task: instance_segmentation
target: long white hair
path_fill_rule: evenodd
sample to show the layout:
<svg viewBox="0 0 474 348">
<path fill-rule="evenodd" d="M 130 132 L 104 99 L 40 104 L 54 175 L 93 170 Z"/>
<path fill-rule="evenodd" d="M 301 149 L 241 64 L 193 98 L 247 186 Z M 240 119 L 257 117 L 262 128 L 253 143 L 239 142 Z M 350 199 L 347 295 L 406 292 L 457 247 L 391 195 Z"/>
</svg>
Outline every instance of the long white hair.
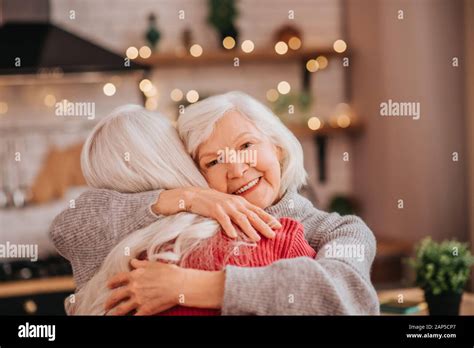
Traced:
<svg viewBox="0 0 474 348">
<path fill-rule="evenodd" d="M 189 186 L 209 187 L 186 151 L 175 129 L 167 119 L 159 114 L 149 112 L 137 105 L 127 105 L 118 108 L 98 123 L 86 141 L 82 151 L 81 163 L 84 176 L 89 185 L 96 188 L 105 188 L 125 192 L 138 192 L 159 189 L 170 189 Z M 203 241 L 213 237 L 219 230 L 219 225 L 214 220 L 188 213 L 180 213 L 173 216 L 165 217 L 150 225 L 129 235 L 117 244 L 105 259 L 99 270 L 74 296 L 74 301 L 66 298 L 66 309 L 69 314 L 101 315 L 105 313 L 104 305 L 109 293 L 106 283 L 109 278 L 119 272 L 130 271 L 129 264 L 130 260 L 146 250 L 148 259 L 166 261 L 178 264 Z M 236 244 L 249 244 L 237 239 Z"/>
<path fill-rule="evenodd" d="M 297 190 L 306 183 L 307 174 L 304 167 L 303 152 L 301 145 L 294 135 L 290 131 L 270 109 L 255 99 L 244 93 L 237 91 L 233 91 L 224 94 L 212 96 L 188 106 L 178 120 L 178 131 L 189 153 L 195 158 L 199 146 L 209 138 L 217 121 L 230 111 L 237 111 L 250 120 L 263 134 L 267 135 L 272 143 L 283 150 L 283 157 L 281 163 L 282 171 L 281 176 L 280 196 L 288 190 Z"/>
</svg>

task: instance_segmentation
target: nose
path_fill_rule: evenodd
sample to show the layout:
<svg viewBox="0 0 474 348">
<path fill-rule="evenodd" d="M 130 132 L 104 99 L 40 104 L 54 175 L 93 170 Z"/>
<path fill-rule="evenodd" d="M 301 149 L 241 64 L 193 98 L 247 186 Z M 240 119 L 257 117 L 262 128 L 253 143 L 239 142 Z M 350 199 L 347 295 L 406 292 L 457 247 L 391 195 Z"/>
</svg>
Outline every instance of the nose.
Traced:
<svg viewBox="0 0 474 348">
<path fill-rule="evenodd" d="M 228 179 L 233 179 L 242 177 L 249 167 L 250 166 L 246 163 L 228 163 L 227 166 L 227 175 Z"/>
</svg>

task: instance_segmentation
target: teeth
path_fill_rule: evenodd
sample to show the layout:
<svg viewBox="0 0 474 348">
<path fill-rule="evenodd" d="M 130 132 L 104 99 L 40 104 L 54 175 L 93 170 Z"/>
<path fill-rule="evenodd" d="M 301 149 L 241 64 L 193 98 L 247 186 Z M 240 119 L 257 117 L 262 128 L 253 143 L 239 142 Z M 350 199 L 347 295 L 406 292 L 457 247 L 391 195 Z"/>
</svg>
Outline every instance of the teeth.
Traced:
<svg viewBox="0 0 474 348">
<path fill-rule="evenodd" d="M 240 194 L 246 191 L 257 184 L 259 180 L 259 178 L 255 179 L 250 182 L 235 192 L 234 194 Z"/>
</svg>

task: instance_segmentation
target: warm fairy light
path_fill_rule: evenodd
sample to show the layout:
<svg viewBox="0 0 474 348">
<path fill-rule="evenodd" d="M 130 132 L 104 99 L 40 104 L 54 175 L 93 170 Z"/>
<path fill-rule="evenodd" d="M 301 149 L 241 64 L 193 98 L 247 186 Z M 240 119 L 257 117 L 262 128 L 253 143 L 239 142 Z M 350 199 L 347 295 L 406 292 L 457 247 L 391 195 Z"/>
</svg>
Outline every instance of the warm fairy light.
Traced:
<svg viewBox="0 0 474 348">
<path fill-rule="evenodd" d="M 320 70 L 325 69 L 328 65 L 328 59 L 324 56 L 318 56 L 316 59 L 317 62 Z"/>
<path fill-rule="evenodd" d="M 51 94 L 47 94 L 44 98 L 44 103 L 46 106 L 51 107 L 55 105 L 56 101 L 56 100 L 55 96 Z"/>
<path fill-rule="evenodd" d="M 319 64 L 316 59 L 311 59 L 307 61 L 306 65 L 306 69 L 311 72 L 316 72 L 319 68 Z"/>
<path fill-rule="evenodd" d="M 350 125 L 351 121 L 349 117 L 347 115 L 343 114 L 343 115 L 338 116 L 337 121 L 338 126 L 342 128 L 346 128 Z"/>
<path fill-rule="evenodd" d="M 0 102 L 0 114 L 5 114 L 8 110 L 8 104 L 5 102 Z"/>
<path fill-rule="evenodd" d="M 322 124 L 319 118 L 317 117 L 311 117 L 308 121 L 307 123 L 309 128 L 312 130 L 317 130 L 322 127 L 321 126 Z"/>
<path fill-rule="evenodd" d="M 290 84 L 286 81 L 281 81 L 278 85 L 277 90 L 282 94 L 288 94 L 290 92 L 291 88 Z"/>
<path fill-rule="evenodd" d="M 182 100 L 184 95 L 182 91 L 181 90 L 176 88 L 177 89 L 173 89 L 170 94 L 170 97 L 173 101 L 178 102 Z"/>
<path fill-rule="evenodd" d="M 246 53 L 249 53 L 253 51 L 254 49 L 254 43 L 250 40 L 246 40 L 242 42 L 241 46 L 242 50 Z"/>
<path fill-rule="evenodd" d="M 150 57 L 152 53 L 151 49 L 147 46 L 143 46 L 139 49 L 139 53 L 140 57 L 145 59 Z"/>
<path fill-rule="evenodd" d="M 195 90 L 191 90 L 187 92 L 186 97 L 187 101 L 191 103 L 194 103 L 198 101 L 199 99 L 199 95 L 197 91 Z"/>
<path fill-rule="evenodd" d="M 152 86 L 150 89 L 143 92 L 146 97 L 152 97 L 157 96 L 158 92 L 155 86 Z"/>
<path fill-rule="evenodd" d="M 288 50 L 288 46 L 285 42 L 281 41 L 280 41 L 276 43 L 274 48 L 277 54 L 282 55 L 286 54 Z"/>
<path fill-rule="evenodd" d="M 147 99 L 145 103 L 145 108 L 148 110 L 152 111 L 156 110 L 158 106 L 158 102 L 156 98 L 147 98 Z"/>
<path fill-rule="evenodd" d="M 153 86 L 150 80 L 146 79 L 140 80 L 139 87 L 142 92 L 146 92 L 151 90 L 153 87 Z"/>
<path fill-rule="evenodd" d="M 190 47 L 190 53 L 193 57 L 197 57 L 201 56 L 203 52 L 203 48 L 198 44 L 195 44 Z"/>
<path fill-rule="evenodd" d="M 301 40 L 297 37 L 291 37 L 289 41 L 288 42 L 288 46 L 293 50 L 298 50 L 301 46 L 302 45 Z"/>
<path fill-rule="evenodd" d="M 110 83 L 106 83 L 103 88 L 103 91 L 106 96 L 113 96 L 116 92 L 116 88 L 114 84 Z"/>
<path fill-rule="evenodd" d="M 138 57 L 139 52 L 137 48 L 133 46 L 131 46 L 126 50 L 126 54 L 127 58 L 132 59 L 134 59 Z"/>
<path fill-rule="evenodd" d="M 333 45 L 334 50 L 338 53 L 342 53 L 347 49 L 347 45 L 344 40 L 338 39 L 340 40 L 336 40 Z"/>
<path fill-rule="evenodd" d="M 236 44 L 236 42 L 234 38 L 230 36 L 228 36 L 223 39 L 223 47 L 230 50 L 234 48 Z"/>
<path fill-rule="evenodd" d="M 271 102 L 274 102 L 278 99 L 279 95 L 278 91 L 274 89 L 271 89 L 267 91 L 266 96 L 267 100 Z"/>
</svg>

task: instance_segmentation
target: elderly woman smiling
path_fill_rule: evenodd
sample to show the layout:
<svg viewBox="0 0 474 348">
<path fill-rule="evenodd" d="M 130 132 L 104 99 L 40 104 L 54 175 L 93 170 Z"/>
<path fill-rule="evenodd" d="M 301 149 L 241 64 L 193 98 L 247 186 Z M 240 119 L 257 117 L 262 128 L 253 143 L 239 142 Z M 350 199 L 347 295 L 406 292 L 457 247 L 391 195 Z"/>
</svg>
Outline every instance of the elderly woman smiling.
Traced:
<svg viewBox="0 0 474 348">
<path fill-rule="evenodd" d="M 120 194 L 107 190 L 92 190 L 81 197 L 74 210 L 66 210 L 53 223 L 51 234 L 59 250 L 71 260 L 76 279 L 87 281 L 100 265 L 88 258 L 89 271 L 79 270 L 84 262 L 79 252 L 69 250 L 79 245 L 83 248 L 111 250 L 114 232 L 105 227 L 113 225 L 123 237 L 163 217 L 183 210 L 216 219 L 228 236 L 235 237 L 236 233 L 233 223 L 254 240 L 259 240 L 258 231 L 266 238 L 274 238 L 274 232 L 268 227 L 278 224 L 261 210 L 277 218 L 289 217 L 303 223 L 306 241 L 319 253 L 313 258 L 307 256 L 280 260 L 268 266 L 255 268 L 229 265 L 221 271 L 188 270 L 158 262 L 133 260 L 132 264 L 137 270 L 117 275 L 110 280 L 110 288 L 117 288 L 110 297 L 107 306 L 112 308 L 123 302 L 133 303 L 133 307 L 127 306 L 126 310 L 119 305 L 113 313 L 126 314 L 132 309 L 142 314 L 156 314 L 179 303 L 176 295 L 182 288 L 191 289 L 186 295 L 189 306 L 204 308 L 220 308 L 223 314 L 378 314 L 377 296 L 370 281 L 370 269 L 375 253 L 375 240 L 372 233 L 358 217 L 326 213 L 317 209 L 307 200 L 298 194 L 297 189 L 306 181 L 301 146 L 294 137 L 267 108 L 245 94 L 232 92 L 212 97 L 190 106 L 178 121 L 178 130 L 188 151 L 194 159 L 211 189 L 188 187 L 133 194 Z M 238 151 L 255 151 L 255 164 L 222 161 L 219 152 L 226 148 Z M 364 258 L 345 255 L 335 258 L 325 252 L 328 245 L 363 246 Z M 105 233 L 111 235 L 101 239 L 109 241 L 108 245 L 96 245 L 99 241 L 90 236 Z M 85 219 L 92 221 L 93 233 L 78 222 Z M 112 210 L 93 208 L 105 203 Z M 173 286 L 163 286 L 163 279 Z"/>
</svg>

